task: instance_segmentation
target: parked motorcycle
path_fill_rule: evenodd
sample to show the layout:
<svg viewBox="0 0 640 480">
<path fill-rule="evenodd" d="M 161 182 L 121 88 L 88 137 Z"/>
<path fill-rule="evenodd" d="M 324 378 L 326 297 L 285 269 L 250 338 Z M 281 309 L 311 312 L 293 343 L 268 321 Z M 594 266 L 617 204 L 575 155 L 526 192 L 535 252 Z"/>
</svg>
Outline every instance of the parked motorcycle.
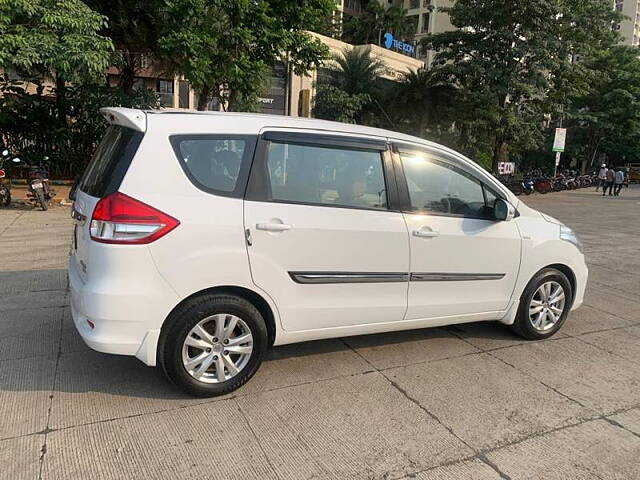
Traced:
<svg viewBox="0 0 640 480">
<path fill-rule="evenodd" d="M 530 176 L 526 175 L 525 175 L 522 180 L 521 184 L 523 193 L 527 195 L 531 195 L 534 191 L 535 190 L 534 185 L 534 181 Z"/>
<path fill-rule="evenodd" d="M 48 210 L 49 205 L 51 201 L 55 196 L 55 191 L 50 188 L 49 181 L 49 172 L 46 163 L 49 158 L 45 156 L 39 165 L 29 165 L 28 183 L 28 196 L 29 200 L 35 207 L 39 206 L 44 211 Z"/>
<path fill-rule="evenodd" d="M 533 180 L 533 184 L 534 188 L 538 193 L 545 194 L 552 190 L 552 183 L 550 179 L 538 173 L 538 176 Z"/>
<path fill-rule="evenodd" d="M 7 183 L 4 179 L 6 177 L 6 173 L 3 167 L 4 162 L 10 158 L 9 150 L 5 149 L 0 152 L 0 206 L 5 207 L 10 206 L 11 202 L 11 182 Z M 17 157 L 12 159 L 12 163 L 19 163 L 21 160 Z"/>
</svg>

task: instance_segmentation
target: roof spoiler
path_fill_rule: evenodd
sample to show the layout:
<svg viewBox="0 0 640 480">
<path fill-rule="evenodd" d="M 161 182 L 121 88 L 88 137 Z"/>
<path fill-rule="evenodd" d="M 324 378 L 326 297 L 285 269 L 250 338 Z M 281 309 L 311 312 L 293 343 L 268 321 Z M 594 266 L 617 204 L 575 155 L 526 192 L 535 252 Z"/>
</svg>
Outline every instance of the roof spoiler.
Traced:
<svg viewBox="0 0 640 480">
<path fill-rule="evenodd" d="M 115 108 L 110 107 L 106 108 L 101 108 L 100 112 L 110 124 L 123 126 L 144 133 L 146 130 L 147 121 L 145 112 L 139 109 L 121 108 L 119 107 Z"/>
</svg>

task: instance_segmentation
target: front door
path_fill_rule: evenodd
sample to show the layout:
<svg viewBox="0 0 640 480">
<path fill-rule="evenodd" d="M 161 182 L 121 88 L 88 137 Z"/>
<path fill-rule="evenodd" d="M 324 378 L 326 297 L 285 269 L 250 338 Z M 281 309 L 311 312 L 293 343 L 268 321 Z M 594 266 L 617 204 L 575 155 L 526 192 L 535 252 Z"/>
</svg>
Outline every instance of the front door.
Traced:
<svg viewBox="0 0 640 480">
<path fill-rule="evenodd" d="M 350 326 L 402 320 L 406 311 L 409 264 L 409 245 L 408 234 L 402 213 L 391 211 L 386 175 L 392 169 L 384 140 L 357 139 L 305 133 L 271 132 L 262 136 L 258 146 L 245 203 L 245 224 L 249 257 L 253 281 L 275 300 L 284 330 L 299 331 Z"/>
<path fill-rule="evenodd" d="M 521 238 L 515 221 L 496 221 L 493 216 L 493 205 L 497 194 L 468 170 L 451 159 L 428 150 L 414 151 L 401 149 L 395 160 L 402 182 L 405 216 L 410 236 L 411 272 L 406 319 L 435 318 L 454 316 L 478 315 L 484 319 L 491 318 L 508 307 L 519 269 L 521 249 Z"/>
</svg>

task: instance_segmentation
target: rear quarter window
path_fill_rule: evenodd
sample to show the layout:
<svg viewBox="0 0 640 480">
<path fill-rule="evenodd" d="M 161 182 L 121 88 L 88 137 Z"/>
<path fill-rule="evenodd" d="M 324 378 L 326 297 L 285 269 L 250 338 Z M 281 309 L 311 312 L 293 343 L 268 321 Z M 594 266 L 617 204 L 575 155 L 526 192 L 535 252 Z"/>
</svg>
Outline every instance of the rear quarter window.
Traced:
<svg viewBox="0 0 640 480">
<path fill-rule="evenodd" d="M 170 138 L 173 149 L 184 172 L 193 185 L 199 189 L 208 193 L 232 197 L 243 197 L 257 138 L 256 136 L 238 135 L 177 135 Z"/>
<path fill-rule="evenodd" d="M 78 189 L 91 196 L 101 198 L 117 191 L 129 167 L 142 139 L 144 134 L 121 126 L 112 125 L 108 128 L 78 184 Z"/>
</svg>

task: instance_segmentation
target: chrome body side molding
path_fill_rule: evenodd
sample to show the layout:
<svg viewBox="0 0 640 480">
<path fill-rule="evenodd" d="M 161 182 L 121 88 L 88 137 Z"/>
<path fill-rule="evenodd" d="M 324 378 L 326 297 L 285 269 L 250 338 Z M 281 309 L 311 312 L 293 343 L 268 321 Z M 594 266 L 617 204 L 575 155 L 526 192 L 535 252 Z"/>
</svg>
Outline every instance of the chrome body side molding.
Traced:
<svg viewBox="0 0 640 480">
<path fill-rule="evenodd" d="M 490 280 L 500 280 L 506 275 L 502 273 L 491 273 L 487 274 L 477 273 L 433 273 L 429 272 L 423 273 L 381 272 L 297 272 L 288 272 L 293 281 L 300 284 L 325 284 L 348 283 L 389 283 L 415 281 L 467 281 Z"/>
<path fill-rule="evenodd" d="M 288 272 L 293 281 L 300 284 L 325 284 L 348 283 L 376 283 L 407 282 L 409 279 L 409 274 L 400 272 Z"/>
<path fill-rule="evenodd" d="M 504 273 L 491 273 L 487 274 L 477 273 L 433 273 L 430 272 L 426 273 L 411 273 L 410 277 L 410 281 L 467 281 L 490 280 L 501 280 L 505 275 Z"/>
</svg>

